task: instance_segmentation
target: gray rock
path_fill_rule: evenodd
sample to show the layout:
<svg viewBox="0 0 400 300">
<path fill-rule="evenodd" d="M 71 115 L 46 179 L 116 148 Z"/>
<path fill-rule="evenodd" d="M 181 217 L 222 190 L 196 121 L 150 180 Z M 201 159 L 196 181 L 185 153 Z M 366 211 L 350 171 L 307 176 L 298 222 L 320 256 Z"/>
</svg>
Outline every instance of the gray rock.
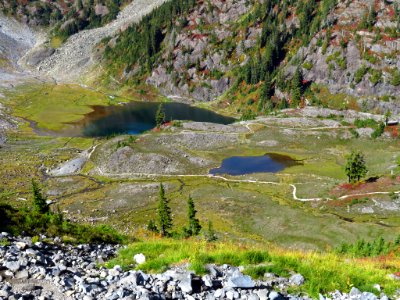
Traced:
<svg viewBox="0 0 400 300">
<path fill-rule="evenodd" d="M 205 286 L 208 287 L 212 287 L 213 285 L 212 279 L 210 275 L 206 275 L 202 277 L 202 280 Z"/>
<path fill-rule="evenodd" d="M 255 285 L 254 281 L 252 280 L 250 276 L 244 275 L 239 272 L 240 271 L 235 271 L 232 275 L 232 276 L 228 278 L 226 283 L 225 285 L 226 287 L 239 288 L 253 288 Z"/>
<path fill-rule="evenodd" d="M 266 289 L 259 289 L 261 290 L 257 290 L 256 293 L 258 296 L 260 300 L 266 300 L 270 299 L 268 297 L 268 290 Z"/>
<path fill-rule="evenodd" d="M 269 300 L 284 300 L 285 298 L 279 293 L 275 291 L 271 291 L 271 293 L 269 295 Z"/>
<path fill-rule="evenodd" d="M 179 281 L 178 285 L 182 291 L 182 292 L 190 294 L 193 290 L 192 285 L 192 274 L 188 273 L 186 274 L 180 278 L 180 283 Z"/>
<path fill-rule="evenodd" d="M 292 275 L 289 279 L 289 283 L 293 285 L 299 286 L 303 285 L 305 280 L 303 276 L 300 274 L 294 274 L 296 275 Z"/>
<path fill-rule="evenodd" d="M 256 294 L 252 293 L 247 296 L 247 300 L 263 300 Z"/>
<path fill-rule="evenodd" d="M 353 297 L 361 295 L 361 294 L 360 290 L 354 287 L 352 287 L 349 293 L 349 295 Z"/>
<path fill-rule="evenodd" d="M 11 271 L 14 272 L 18 271 L 20 268 L 20 263 L 16 261 L 9 261 L 5 263 L 4 266 Z"/>
<path fill-rule="evenodd" d="M 23 242 L 16 242 L 15 244 L 18 249 L 20 250 L 24 250 L 26 248 L 27 244 Z"/>
<path fill-rule="evenodd" d="M 0 290 L 0 297 L 5 298 L 3 299 L 8 299 L 9 297 L 9 293 L 5 290 Z"/>
<path fill-rule="evenodd" d="M 20 271 L 15 274 L 15 278 L 18 279 L 23 279 L 21 280 L 27 279 L 29 278 L 29 274 L 27 270 L 22 270 Z"/>
<path fill-rule="evenodd" d="M 223 289 L 217 289 L 214 293 L 214 297 L 217 298 L 223 298 L 225 295 L 225 293 Z"/>
<path fill-rule="evenodd" d="M 377 300 L 378 298 L 377 296 L 372 293 L 367 292 L 363 292 L 365 293 L 362 293 L 360 298 L 358 299 L 363 300 Z"/>
</svg>

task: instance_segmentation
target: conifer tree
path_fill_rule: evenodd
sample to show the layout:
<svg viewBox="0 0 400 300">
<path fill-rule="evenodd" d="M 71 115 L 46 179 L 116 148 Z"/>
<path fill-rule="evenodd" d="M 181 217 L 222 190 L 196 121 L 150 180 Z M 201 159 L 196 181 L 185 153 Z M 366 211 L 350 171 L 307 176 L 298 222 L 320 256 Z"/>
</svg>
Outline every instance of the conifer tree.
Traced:
<svg viewBox="0 0 400 300">
<path fill-rule="evenodd" d="M 352 153 L 348 156 L 347 161 L 345 168 L 346 175 L 348 176 L 348 179 L 350 183 L 354 183 L 358 181 L 366 175 L 368 171 L 366 165 L 364 155 L 360 152 L 352 151 Z"/>
<path fill-rule="evenodd" d="M 296 70 L 292 80 L 292 104 L 293 106 L 297 106 L 300 102 L 302 94 L 302 91 L 303 77 L 302 73 L 299 66 Z"/>
<path fill-rule="evenodd" d="M 210 242 L 217 240 L 217 237 L 211 221 L 208 222 L 208 227 L 207 231 L 205 235 L 207 241 Z"/>
<path fill-rule="evenodd" d="M 165 192 L 164 188 L 162 184 L 160 184 L 159 195 L 158 216 L 158 229 L 162 237 L 171 235 L 170 234 L 170 230 L 172 227 L 172 219 L 171 210 L 169 206 L 169 202 L 165 196 Z"/>
<path fill-rule="evenodd" d="M 158 107 L 155 118 L 156 122 L 156 123 L 157 128 L 161 128 L 160 127 L 165 121 L 165 114 L 162 102 Z"/>
<path fill-rule="evenodd" d="M 188 226 L 185 231 L 186 231 L 187 235 L 190 236 L 198 235 L 200 233 L 201 227 L 199 220 L 196 218 L 196 214 L 197 212 L 195 208 L 194 202 L 191 196 L 189 196 L 188 201 L 188 222 L 189 222 Z"/>
<path fill-rule="evenodd" d="M 33 202 L 34 210 L 41 214 L 45 214 L 49 212 L 49 206 L 46 201 L 46 200 L 42 194 L 39 186 L 32 178 L 32 186 L 33 198 Z"/>
</svg>

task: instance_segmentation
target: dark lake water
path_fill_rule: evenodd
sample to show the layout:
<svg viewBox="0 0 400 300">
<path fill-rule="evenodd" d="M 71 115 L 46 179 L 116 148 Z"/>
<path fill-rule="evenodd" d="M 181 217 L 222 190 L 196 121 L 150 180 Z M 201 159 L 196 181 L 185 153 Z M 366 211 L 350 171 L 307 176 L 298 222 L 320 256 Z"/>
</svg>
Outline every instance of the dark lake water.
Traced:
<svg viewBox="0 0 400 300">
<path fill-rule="evenodd" d="M 139 134 L 156 127 L 155 116 L 160 103 L 148 102 L 131 102 L 121 106 L 93 106 L 93 112 L 86 115 L 84 119 L 76 123 L 71 124 L 74 128 L 70 131 L 69 135 L 95 137 L 107 136 L 114 134 Z M 177 120 L 187 120 L 201 122 L 207 122 L 223 124 L 228 124 L 233 123 L 236 119 L 220 115 L 212 111 L 195 107 L 180 103 L 164 103 L 163 106 L 166 117 L 166 121 Z"/>
<path fill-rule="evenodd" d="M 275 173 L 284 170 L 285 168 L 302 164 L 288 156 L 276 154 L 272 153 L 273 154 L 267 154 L 260 156 L 236 156 L 228 158 L 223 160 L 219 168 L 211 169 L 209 173 L 213 175 L 220 175 L 224 174 L 233 175 L 241 175 L 257 173 Z"/>
</svg>

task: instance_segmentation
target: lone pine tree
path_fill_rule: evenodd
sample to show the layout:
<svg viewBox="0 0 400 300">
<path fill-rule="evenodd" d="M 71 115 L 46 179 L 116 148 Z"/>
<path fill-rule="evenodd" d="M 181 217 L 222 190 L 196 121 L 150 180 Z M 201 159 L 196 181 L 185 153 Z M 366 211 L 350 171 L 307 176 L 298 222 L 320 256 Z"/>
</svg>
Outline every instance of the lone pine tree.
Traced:
<svg viewBox="0 0 400 300">
<path fill-rule="evenodd" d="M 170 234 L 170 230 L 172 227 L 172 219 L 171 210 L 169 206 L 168 200 L 165 196 L 165 192 L 164 188 L 162 184 L 160 184 L 159 194 L 158 215 L 158 229 L 162 237 L 171 235 Z"/>
<path fill-rule="evenodd" d="M 49 205 L 48 205 L 46 200 L 42 194 L 39 185 L 35 182 L 37 181 L 32 180 L 33 203 L 33 204 L 35 212 L 36 211 L 40 213 L 40 214 L 44 214 L 49 212 Z"/>
<path fill-rule="evenodd" d="M 188 202 L 188 227 L 184 228 L 184 231 L 187 236 L 192 236 L 197 235 L 199 234 L 202 227 L 201 226 L 199 221 L 196 217 L 196 215 L 197 211 L 196 211 L 193 199 L 189 195 Z"/>
<path fill-rule="evenodd" d="M 345 171 L 347 176 L 350 183 L 354 183 L 358 181 L 366 175 L 368 171 L 366 165 L 364 155 L 360 152 L 352 151 L 352 153 L 348 156 L 346 165 L 345 167 Z"/>
</svg>

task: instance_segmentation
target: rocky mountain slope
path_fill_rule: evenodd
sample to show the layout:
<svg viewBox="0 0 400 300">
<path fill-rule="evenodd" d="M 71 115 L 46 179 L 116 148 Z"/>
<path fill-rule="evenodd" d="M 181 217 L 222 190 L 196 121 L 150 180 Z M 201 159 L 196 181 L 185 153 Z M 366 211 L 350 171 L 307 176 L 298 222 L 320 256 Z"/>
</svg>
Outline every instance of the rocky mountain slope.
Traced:
<svg viewBox="0 0 400 300">
<path fill-rule="evenodd" d="M 49 76 L 59 81 L 73 82 L 95 76 L 102 78 L 102 83 L 114 88 L 127 84 L 132 85 L 146 83 L 156 87 L 165 95 L 208 101 L 224 95 L 223 99 L 230 103 L 240 100 L 264 107 L 267 98 L 272 98 L 272 106 L 277 106 L 283 98 L 288 105 L 299 103 L 293 93 L 293 77 L 296 69 L 300 69 L 304 80 L 299 88 L 302 100 L 313 98 L 307 92 L 312 84 L 328 88 L 331 93 L 343 93 L 356 97 L 368 98 L 371 107 L 377 106 L 384 110 L 388 104 L 379 104 L 378 100 L 393 101 L 398 97 L 400 86 L 399 56 L 400 50 L 400 17 L 399 0 L 339 1 L 335 0 L 313 1 L 227 1 L 217 0 L 194 2 L 184 0 L 175 3 L 170 17 L 164 19 L 159 15 L 170 9 L 164 0 L 145 1 L 135 0 L 128 4 L 109 24 L 98 23 L 83 28 L 92 28 L 73 34 L 58 48 L 54 49 L 50 39 L 68 22 L 69 10 L 79 11 L 80 3 L 52 3 L 63 15 L 61 21 L 55 22 L 47 39 L 38 42 L 22 61 L 23 65 L 41 76 Z M 136 39 L 145 36 L 144 27 L 160 34 L 154 38 L 156 49 L 146 53 L 141 50 L 147 42 Z M 18 5 L 13 15 L 29 24 L 40 24 L 29 9 L 26 13 Z M 26 47 L 33 47 L 33 36 L 25 39 Z M 93 4 L 97 13 L 101 12 L 101 2 Z M 255 94 L 250 98 L 242 95 L 250 91 Z M 142 20 L 143 16 L 153 11 L 151 15 Z M 266 69 L 268 74 L 268 85 L 265 80 Z M 6 57 L 15 55 L 4 52 Z M 104 10 L 110 10 L 105 3 Z M 187 7 L 180 12 L 180 6 Z"/>
<path fill-rule="evenodd" d="M 329 14 L 328 18 L 334 25 L 330 28 L 315 35 L 307 47 L 302 47 L 299 51 L 299 56 L 304 58 L 303 69 L 307 80 L 329 86 L 330 90 L 334 93 L 342 92 L 357 96 L 398 96 L 400 91 L 400 18 L 399 1 L 352 1 L 339 3 L 335 9 Z"/>
<path fill-rule="evenodd" d="M 249 77 L 245 82 L 258 88 L 265 78 L 258 78 L 259 69 L 270 63 L 266 59 L 269 49 L 264 40 L 274 38 L 273 32 L 280 31 L 279 38 L 274 42 L 283 44 L 271 58 L 273 67 L 270 71 L 273 92 L 269 92 L 277 98 L 285 98 L 291 104 L 293 85 L 293 78 L 296 68 L 300 68 L 306 83 L 301 88 L 303 93 L 313 83 L 328 87 L 331 93 L 344 93 L 357 97 L 381 97 L 386 101 L 396 98 L 400 90 L 399 56 L 400 38 L 399 34 L 400 22 L 399 2 L 382 0 L 370 1 L 298 1 L 292 2 L 260 1 L 226 1 L 215 0 L 197 3 L 189 12 L 176 17 L 174 26 L 160 25 L 163 34 L 160 50 L 148 72 L 143 73 L 135 62 L 114 65 L 111 72 L 112 76 L 122 82 L 144 81 L 160 89 L 164 94 L 193 98 L 200 101 L 207 101 L 222 95 L 229 90 L 243 90 L 240 85 L 247 72 Z M 113 39 L 108 43 L 109 51 L 107 65 L 119 55 L 130 55 L 120 50 L 118 45 L 125 43 L 130 33 L 123 32 L 118 39 Z M 259 95 L 252 102 L 258 102 Z M 156 13 L 152 20 L 157 20 Z M 232 94 L 225 98 L 232 98 Z"/>
<path fill-rule="evenodd" d="M 101 40 L 117 33 L 121 28 L 125 28 L 134 22 L 138 21 L 157 6 L 164 2 L 164 0 L 145 1 L 141 0 L 131 2 L 120 12 L 115 20 L 103 27 L 81 31 L 71 36 L 60 48 L 52 49 L 46 44 L 38 45 L 28 53 L 24 60 L 26 65 L 33 67 L 41 76 L 49 76 L 58 81 L 75 81 L 86 74 L 98 60 L 98 56 L 96 56 L 95 47 Z"/>
<path fill-rule="evenodd" d="M 299 296 L 288 294 L 288 289 L 305 284 L 305 278 L 300 274 L 293 274 L 288 278 L 280 277 L 268 272 L 265 280 L 254 281 L 251 277 L 242 274 L 240 268 L 227 265 L 217 266 L 212 264 L 207 266 L 209 274 L 202 276 L 197 276 L 183 266 L 172 268 L 161 274 L 147 274 L 141 271 L 123 271 L 121 267 L 117 265 L 110 269 L 97 266 L 116 254 L 117 247 L 109 245 L 80 245 L 74 246 L 62 244 L 59 238 L 36 242 L 27 237 L 15 237 L 3 232 L 0 236 L 1 243 L 0 248 L 0 262 L 2 266 L 0 273 L 0 299 L 110 299 L 237 299 L 260 300 L 281 300 L 290 299 L 294 300 L 311 299 L 307 296 Z M 319 299 L 386 300 L 390 299 L 383 293 L 378 297 L 369 292 L 361 292 L 354 286 L 348 294 L 337 291 L 325 297 L 321 295 Z M 136 261 L 142 264 L 147 258 L 138 252 Z"/>
</svg>

